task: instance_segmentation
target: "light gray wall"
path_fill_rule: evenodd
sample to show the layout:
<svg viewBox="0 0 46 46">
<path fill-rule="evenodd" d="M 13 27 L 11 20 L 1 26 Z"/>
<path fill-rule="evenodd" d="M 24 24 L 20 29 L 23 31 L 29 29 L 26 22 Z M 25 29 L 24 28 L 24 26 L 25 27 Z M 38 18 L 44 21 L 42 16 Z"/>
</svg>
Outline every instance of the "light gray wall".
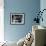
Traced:
<svg viewBox="0 0 46 46">
<path fill-rule="evenodd" d="M 10 41 L 17 41 L 21 38 L 25 36 L 30 30 L 31 32 L 32 26 L 32 24 L 36 24 L 33 22 L 34 17 L 38 16 L 36 14 L 36 12 L 38 12 L 40 8 L 40 0 L 4 0 L 4 32 L 5 38 L 4 36 L 5 40 Z M 18 12 L 21 13 L 25 13 L 25 24 L 23 25 L 11 25 L 10 22 L 10 12 L 16 12 L 14 13 Z"/>
</svg>

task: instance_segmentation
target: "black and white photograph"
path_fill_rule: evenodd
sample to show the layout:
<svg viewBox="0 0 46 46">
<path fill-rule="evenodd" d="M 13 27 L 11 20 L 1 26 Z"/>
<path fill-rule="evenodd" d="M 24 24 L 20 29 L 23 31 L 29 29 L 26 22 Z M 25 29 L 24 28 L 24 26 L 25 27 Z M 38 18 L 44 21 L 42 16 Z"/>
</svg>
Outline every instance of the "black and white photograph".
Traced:
<svg viewBox="0 0 46 46">
<path fill-rule="evenodd" d="M 24 18 L 25 20 L 24 13 L 11 13 L 10 16 L 10 23 L 13 24 L 24 24 L 25 23 L 24 20 L 25 22 Z"/>
</svg>

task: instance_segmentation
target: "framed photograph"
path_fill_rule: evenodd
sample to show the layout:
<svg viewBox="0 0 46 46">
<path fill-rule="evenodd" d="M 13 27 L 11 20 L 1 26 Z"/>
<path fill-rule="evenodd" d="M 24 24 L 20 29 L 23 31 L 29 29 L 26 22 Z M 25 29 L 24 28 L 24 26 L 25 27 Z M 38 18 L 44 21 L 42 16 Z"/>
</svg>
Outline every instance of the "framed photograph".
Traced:
<svg viewBox="0 0 46 46">
<path fill-rule="evenodd" d="M 11 13 L 10 16 L 10 24 L 24 24 L 25 22 L 25 17 L 24 13 Z"/>
</svg>

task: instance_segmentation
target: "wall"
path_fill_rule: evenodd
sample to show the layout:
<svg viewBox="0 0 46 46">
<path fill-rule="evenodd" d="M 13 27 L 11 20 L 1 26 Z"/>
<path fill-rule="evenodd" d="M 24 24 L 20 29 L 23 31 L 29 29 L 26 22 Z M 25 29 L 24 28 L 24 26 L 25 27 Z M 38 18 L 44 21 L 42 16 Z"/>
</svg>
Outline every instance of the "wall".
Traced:
<svg viewBox="0 0 46 46">
<path fill-rule="evenodd" d="M 3 9 L 4 5 L 4 2 L 3 1 L 5 0 L 0 0 L 0 42 L 4 41 L 4 7 Z"/>
<path fill-rule="evenodd" d="M 36 14 L 34 14 L 40 10 L 40 0 L 4 0 L 4 32 L 5 38 L 4 36 L 5 40 L 10 41 L 17 41 L 21 38 L 25 36 L 30 30 L 31 32 L 32 26 L 32 24 L 36 24 L 33 22 L 34 17 L 38 16 Z M 11 25 L 10 22 L 10 13 L 13 12 L 25 13 L 25 24 L 23 25 Z"/>
<path fill-rule="evenodd" d="M 42 18 L 43 16 L 43 23 L 41 20 L 40 25 L 41 25 L 46 27 L 46 19 L 45 21 L 46 17 L 46 10 L 43 12 Z M 44 9 L 46 9 L 46 4 L 46 0 L 41 0 L 40 3 L 40 7 L 41 11 Z"/>
</svg>

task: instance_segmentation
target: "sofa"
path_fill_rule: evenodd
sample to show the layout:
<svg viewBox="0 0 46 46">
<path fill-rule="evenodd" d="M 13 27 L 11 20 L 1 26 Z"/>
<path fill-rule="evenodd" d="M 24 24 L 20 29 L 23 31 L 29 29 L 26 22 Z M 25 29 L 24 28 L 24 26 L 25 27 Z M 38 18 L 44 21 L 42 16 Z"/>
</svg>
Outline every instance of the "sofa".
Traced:
<svg viewBox="0 0 46 46">
<path fill-rule="evenodd" d="M 31 33 L 32 33 L 33 37 L 32 37 L 33 41 L 32 44 L 30 46 L 46 46 L 46 28 L 43 27 L 38 25 L 34 25 L 34 26 L 32 26 L 32 32 Z M 17 43 L 16 42 L 6 42 L 6 44 L 3 44 L 3 46 L 6 46 L 7 45 L 7 46 L 23 46 L 23 44 L 26 37 L 23 37 L 23 38 L 19 39 L 19 41 L 17 41 Z M 28 46 L 29 46 L 29 45 Z"/>
<path fill-rule="evenodd" d="M 46 28 L 45 28 L 42 26 L 38 25 L 34 25 L 33 27 L 32 25 L 32 33 L 34 37 L 33 36 L 34 39 L 31 45 L 32 46 L 46 46 Z M 21 42 L 17 41 L 21 44 L 22 40 Z M 17 45 L 19 46 L 19 44 Z M 21 40 L 21 39 L 20 38 L 20 40 Z"/>
<path fill-rule="evenodd" d="M 42 26 L 38 25 L 34 25 L 33 27 L 32 25 L 32 33 L 34 36 L 34 41 L 32 45 L 33 46 L 46 46 L 46 28 L 45 28 Z"/>
</svg>

